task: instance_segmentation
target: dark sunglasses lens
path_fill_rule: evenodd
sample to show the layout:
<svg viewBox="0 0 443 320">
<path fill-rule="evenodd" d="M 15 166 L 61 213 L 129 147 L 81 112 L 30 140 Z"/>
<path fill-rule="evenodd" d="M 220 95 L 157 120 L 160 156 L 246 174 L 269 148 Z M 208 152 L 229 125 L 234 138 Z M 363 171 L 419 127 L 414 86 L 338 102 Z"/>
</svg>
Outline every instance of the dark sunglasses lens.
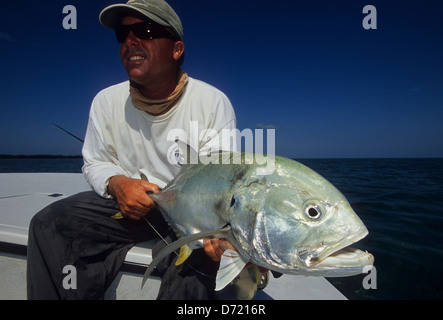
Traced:
<svg viewBox="0 0 443 320">
<path fill-rule="evenodd" d="M 150 23 L 142 22 L 141 23 L 137 23 L 130 25 L 121 25 L 115 29 L 117 40 L 119 43 L 123 43 L 131 31 L 133 32 L 135 36 L 139 38 L 139 39 L 148 40 L 159 38 L 171 38 L 172 34 L 162 27 Z"/>
<path fill-rule="evenodd" d="M 120 26 L 115 29 L 115 32 L 118 43 L 123 43 L 126 39 L 131 30 L 125 26 Z"/>
</svg>

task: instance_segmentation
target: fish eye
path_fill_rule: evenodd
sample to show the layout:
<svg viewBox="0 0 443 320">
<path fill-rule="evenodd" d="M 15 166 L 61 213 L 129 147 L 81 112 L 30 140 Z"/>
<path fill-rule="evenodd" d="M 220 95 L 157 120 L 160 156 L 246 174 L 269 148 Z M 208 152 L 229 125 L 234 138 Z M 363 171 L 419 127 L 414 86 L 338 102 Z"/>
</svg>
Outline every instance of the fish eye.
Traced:
<svg viewBox="0 0 443 320">
<path fill-rule="evenodd" d="M 308 209 L 308 215 L 313 218 L 317 218 L 320 214 L 320 213 L 317 208 L 312 207 Z"/>
<path fill-rule="evenodd" d="M 321 218 L 323 213 L 323 212 L 322 208 L 318 205 L 310 203 L 305 206 L 305 214 L 309 219 L 313 220 L 317 220 Z"/>
<path fill-rule="evenodd" d="M 235 207 L 238 202 L 238 200 L 234 195 L 231 199 L 231 203 L 230 207 L 233 208 L 231 207 Z"/>
</svg>

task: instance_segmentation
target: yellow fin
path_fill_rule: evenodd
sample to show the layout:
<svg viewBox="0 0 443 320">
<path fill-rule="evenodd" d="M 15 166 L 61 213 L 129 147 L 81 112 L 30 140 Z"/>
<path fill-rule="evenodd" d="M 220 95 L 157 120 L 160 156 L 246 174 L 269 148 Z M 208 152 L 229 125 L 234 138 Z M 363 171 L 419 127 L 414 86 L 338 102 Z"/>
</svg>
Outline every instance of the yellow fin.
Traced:
<svg viewBox="0 0 443 320">
<path fill-rule="evenodd" d="M 180 253 L 178 258 L 175 264 L 176 266 L 180 265 L 191 255 L 192 251 L 192 249 L 187 245 L 185 245 L 180 248 Z"/>
<path fill-rule="evenodd" d="M 113 219 L 120 220 L 118 219 L 123 219 L 124 217 L 121 212 L 118 212 L 118 213 L 110 217 Z"/>
</svg>

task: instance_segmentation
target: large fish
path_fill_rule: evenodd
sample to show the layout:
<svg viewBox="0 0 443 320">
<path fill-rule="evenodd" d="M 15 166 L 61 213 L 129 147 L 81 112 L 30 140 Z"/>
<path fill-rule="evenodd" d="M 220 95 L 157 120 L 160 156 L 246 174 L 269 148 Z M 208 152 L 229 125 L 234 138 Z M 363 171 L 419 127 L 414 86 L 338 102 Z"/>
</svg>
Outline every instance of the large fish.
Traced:
<svg viewBox="0 0 443 320">
<path fill-rule="evenodd" d="M 275 155 L 272 174 L 257 174 L 265 165 L 253 160 L 254 154 L 243 154 L 230 153 L 230 164 L 223 164 L 226 158 L 218 164 L 190 164 L 184 165 L 178 175 L 158 194 L 151 195 L 167 221 L 178 235 L 179 240 L 165 248 L 154 260 L 146 272 L 142 285 L 160 260 L 178 247 L 182 247 L 178 264 L 186 259 L 193 248 L 202 247 L 200 239 L 206 237 L 225 238 L 233 244 L 237 252 L 227 250 L 222 259 L 216 282 L 216 290 L 220 290 L 232 281 L 244 267 L 248 261 L 258 266 L 285 274 L 336 277 L 347 276 L 362 273 L 364 267 L 373 264 L 373 256 L 369 253 L 348 247 L 366 236 L 368 231 L 345 198 L 332 184 L 312 170 L 298 162 Z M 241 158 L 241 161 L 232 160 Z"/>
</svg>

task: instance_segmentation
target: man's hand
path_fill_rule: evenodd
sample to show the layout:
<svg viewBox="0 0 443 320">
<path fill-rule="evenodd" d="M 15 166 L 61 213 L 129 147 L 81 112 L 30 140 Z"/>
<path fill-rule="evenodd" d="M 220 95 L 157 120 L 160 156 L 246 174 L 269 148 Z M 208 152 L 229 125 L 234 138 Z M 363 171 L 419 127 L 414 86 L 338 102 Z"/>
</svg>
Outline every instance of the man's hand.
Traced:
<svg viewBox="0 0 443 320">
<path fill-rule="evenodd" d="M 216 262 L 220 261 L 223 254 L 225 250 L 230 249 L 236 251 L 237 251 L 233 245 L 228 241 L 224 239 L 203 239 L 204 249 L 206 253 L 212 260 Z"/>
<path fill-rule="evenodd" d="M 107 190 L 109 194 L 115 198 L 120 208 L 122 215 L 131 219 L 139 220 L 143 217 L 156 206 L 152 199 L 147 194 L 147 192 L 158 193 L 159 189 L 158 185 L 153 184 L 143 180 L 134 179 L 123 176 L 114 176 L 110 178 Z"/>
<path fill-rule="evenodd" d="M 212 260 L 216 262 L 220 261 L 223 254 L 225 250 L 230 249 L 236 251 L 237 251 L 233 245 L 228 241 L 224 239 L 203 239 L 204 249 L 206 253 Z M 262 274 L 266 274 L 269 270 L 265 268 L 259 267 L 258 267 L 260 271 Z M 245 267 L 246 269 L 252 266 L 252 263 L 248 262 L 246 266 Z"/>
</svg>

